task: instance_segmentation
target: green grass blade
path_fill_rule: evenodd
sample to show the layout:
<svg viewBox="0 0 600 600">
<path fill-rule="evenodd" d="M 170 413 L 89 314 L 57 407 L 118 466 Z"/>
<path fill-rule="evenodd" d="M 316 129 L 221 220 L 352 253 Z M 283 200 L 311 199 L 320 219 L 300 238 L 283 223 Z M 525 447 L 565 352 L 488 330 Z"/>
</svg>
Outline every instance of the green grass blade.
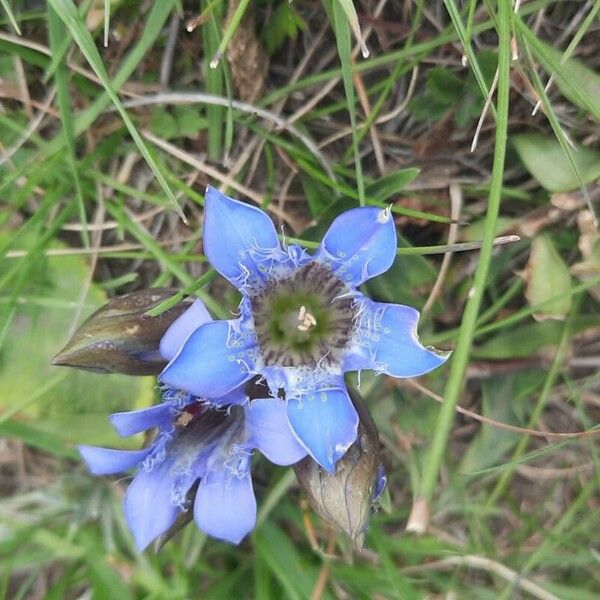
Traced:
<svg viewBox="0 0 600 600">
<path fill-rule="evenodd" d="M 69 0 L 49 0 L 50 4 L 63 21 L 90 65 L 100 80 L 108 96 L 114 104 L 137 147 L 156 177 L 159 183 L 181 218 L 186 223 L 186 219 L 169 185 L 140 135 L 113 88 L 107 72 L 93 40 L 74 4 Z"/>
<path fill-rule="evenodd" d="M 489 89 L 484 77 L 476 56 L 471 45 L 470 39 L 473 31 L 467 32 L 461 18 L 458 8 L 453 0 L 444 0 L 445 5 L 462 45 L 470 67 L 481 90 L 483 97 L 487 98 L 489 93 Z M 496 110 L 492 103 L 489 110 L 496 119 Z"/>
<path fill-rule="evenodd" d="M 76 159 L 76 150 L 74 120 L 74 116 L 71 108 L 67 70 L 62 60 L 57 66 L 54 75 L 57 88 L 57 93 L 61 122 L 65 136 L 67 151 L 67 160 L 72 174 L 79 211 L 79 219 L 83 226 L 82 239 L 84 245 L 87 249 L 90 245 L 82 186 Z M 48 22 L 50 46 L 53 52 L 58 52 L 65 35 L 64 25 L 54 10 L 48 4 Z"/>
<path fill-rule="evenodd" d="M 535 57 L 548 72 L 556 74 L 558 86 L 566 97 L 589 112 L 598 123 L 600 123 L 600 105 L 598 101 L 598 93 L 600 93 L 600 78 L 597 74 L 583 66 L 573 59 L 564 60 L 560 52 L 540 40 L 536 36 L 521 19 L 519 15 L 515 15 L 514 21 L 516 30 L 528 44 Z"/>
<path fill-rule="evenodd" d="M 353 32 L 360 47 L 362 55 L 365 59 L 369 57 L 369 51 L 364 40 L 360 27 L 357 13 L 352 0 L 334 0 L 334 4 L 339 3 L 339 5 L 345 13 L 348 23 Z"/>
<path fill-rule="evenodd" d="M 574 308 L 569 315 L 569 319 L 564 326 L 560 342 L 557 350 L 547 375 L 545 379 L 543 388 L 537 399 L 533 412 L 527 423 L 528 428 L 534 427 L 539 420 L 548 401 L 555 384 L 568 351 L 572 324 L 574 316 L 577 312 Z M 487 506 L 493 506 L 506 491 L 513 473 L 515 464 L 525 453 L 529 440 L 529 436 L 524 434 L 521 438 L 511 458 L 511 463 L 503 473 L 487 500 Z"/>
<path fill-rule="evenodd" d="M 212 69 L 216 69 L 222 59 L 227 47 L 239 25 L 246 11 L 250 0 L 241 0 L 237 6 L 231 19 L 227 24 L 221 40 L 213 57 L 210 61 L 209 67 Z"/>
<path fill-rule="evenodd" d="M 223 96 L 225 71 L 226 67 L 224 63 L 218 60 L 215 65 L 214 58 L 219 53 L 220 43 L 220 30 L 222 19 L 222 4 L 212 8 L 211 19 L 202 27 L 202 39 L 204 51 L 204 65 L 206 76 L 206 92 L 218 96 Z M 206 111 L 208 126 L 208 154 L 211 159 L 217 161 L 221 158 L 223 139 L 223 133 L 225 129 L 225 112 L 222 106 L 208 105 Z M 205 0 L 202 5 L 206 14 L 212 6 L 209 0 Z"/>
<path fill-rule="evenodd" d="M 573 149 L 562 128 L 555 112 L 551 104 L 538 74 L 533 63 L 533 60 L 527 42 L 523 40 L 524 53 L 528 61 L 534 86 L 543 106 L 545 114 L 559 143 L 561 148 L 567 159 L 588 206 L 588 208 L 597 223 L 597 216 L 593 205 L 590 198 L 580 170 L 574 155 Z"/>
<path fill-rule="evenodd" d="M 357 186 L 360 205 L 365 205 L 365 187 L 363 177 L 358 143 L 356 119 L 356 114 L 352 68 L 351 45 L 349 26 L 346 13 L 338 0 L 333 0 L 331 5 L 332 11 L 332 20 L 336 38 L 337 47 L 342 69 L 342 77 L 346 98 L 348 111 L 352 128 L 352 138 L 354 153 Z"/>
<path fill-rule="evenodd" d="M 110 16 L 110 0 L 104 0 L 104 20 L 103 39 L 103 43 L 104 47 L 108 47 L 109 38 Z"/>
<path fill-rule="evenodd" d="M 10 22 L 12 26 L 18 35 L 22 35 L 16 18 L 9 4 L 8 0 L 0 0 L 0 3 L 5 11 Z"/>
<path fill-rule="evenodd" d="M 462 320 L 456 349 L 451 360 L 449 378 L 445 389 L 444 402 L 438 416 L 436 427 L 426 461 L 419 491 L 420 498 L 428 506 L 433 496 L 437 483 L 443 457 L 445 453 L 449 435 L 454 419 L 456 406 L 462 390 L 472 342 L 475 332 L 478 315 L 486 284 L 491 261 L 495 228 L 500 206 L 507 138 L 510 80 L 510 5 L 506 2 L 498 3 L 499 70 L 497 122 L 491 184 L 484 229 L 484 238 L 478 263 Z"/>
</svg>

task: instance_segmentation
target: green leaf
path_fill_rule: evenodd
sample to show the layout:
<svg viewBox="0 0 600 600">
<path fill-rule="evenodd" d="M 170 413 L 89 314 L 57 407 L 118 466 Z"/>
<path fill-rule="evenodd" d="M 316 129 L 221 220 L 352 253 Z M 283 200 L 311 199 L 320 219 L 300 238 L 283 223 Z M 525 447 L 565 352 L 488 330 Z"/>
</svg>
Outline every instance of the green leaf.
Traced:
<svg viewBox="0 0 600 600">
<path fill-rule="evenodd" d="M 314 179 L 303 174 L 301 174 L 300 178 L 310 211 L 313 218 L 318 218 L 331 206 L 336 202 L 335 198 L 330 189 Z"/>
<path fill-rule="evenodd" d="M 445 68 L 441 68 L 433 67 L 427 73 L 427 89 L 434 98 L 449 105 L 453 104 L 461 98 L 464 92 L 465 81 L 455 73 Z"/>
<path fill-rule="evenodd" d="M 285 591 L 285 597 L 291 600 L 300 600 L 309 597 L 316 577 L 316 570 L 309 565 L 288 536 L 272 521 L 267 520 L 256 531 L 254 535 L 255 548 L 272 571 L 273 575 L 280 583 Z"/>
<path fill-rule="evenodd" d="M 199 131 L 208 128 L 208 120 L 200 114 L 200 110 L 196 107 L 183 105 L 175 107 L 175 117 L 180 137 L 194 137 Z"/>
<path fill-rule="evenodd" d="M 281 47 L 287 38 L 295 40 L 300 30 L 305 31 L 308 27 L 304 19 L 300 16 L 291 3 L 284 1 L 277 5 L 263 29 L 261 33 L 261 38 L 268 53 L 272 54 Z"/>
<path fill-rule="evenodd" d="M 564 328 L 564 323 L 556 321 L 548 320 L 522 325 L 516 328 L 508 329 L 491 338 L 474 349 L 473 356 L 478 359 L 497 360 L 502 360 L 520 358 L 532 358 L 542 349 L 555 347 L 559 344 Z M 598 317 L 594 315 L 581 315 L 573 320 L 572 335 L 598 325 Z"/>
<path fill-rule="evenodd" d="M 412 167 L 395 171 L 385 175 L 373 182 L 368 184 L 365 190 L 366 196 L 381 202 L 386 200 L 391 196 L 401 191 L 419 175 L 420 169 Z"/>
<path fill-rule="evenodd" d="M 502 458 L 515 444 L 518 439 L 518 434 L 483 423 L 475 438 L 471 443 L 461 461 L 458 472 L 467 473 L 489 467 L 499 462 Z M 519 425 L 512 410 L 511 406 L 515 393 L 516 376 L 512 374 L 507 377 L 493 377 L 484 381 L 482 387 L 482 413 L 485 417 L 502 422 L 517 425 Z"/>
<path fill-rule="evenodd" d="M 535 318 L 541 320 L 549 318 L 556 319 L 564 319 L 571 308 L 571 296 L 569 292 L 572 285 L 571 277 L 567 266 L 560 255 L 556 250 L 550 236 L 545 234 L 536 237 L 533 241 L 530 255 L 525 274 L 527 284 L 525 294 L 530 306 L 544 305 L 533 314 Z M 564 297 L 548 302 L 552 298 L 559 294 L 564 294 Z"/>
<path fill-rule="evenodd" d="M 414 306 L 420 306 L 423 301 L 423 295 L 417 290 L 428 289 L 436 279 L 436 271 L 426 257 L 416 255 L 406 256 L 400 254 L 395 260 L 391 268 L 383 274 L 373 279 L 369 280 L 366 284 L 369 294 L 378 300 L 388 302 L 397 302 Z M 398 240 L 400 248 L 410 248 L 411 244 L 399 234 Z"/>
<path fill-rule="evenodd" d="M 96 552 L 92 554 L 88 552 L 86 556 L 86 561 L 88 565 L 90 576 L 90 580 L 95 598 L 118 598 L 121 600 L 133 600 L 134 597 L 129 586 L 123 579 L 113 565 L 110 565 L 101 552 Z"/>
<path fill-rule="evenodd" d="M 26 444 L 44 451 L 56 456 L 75 459 L 79 456 L 75 450 L 65 445 L 63 437 L 43 430 L 39 426 L 39 424 L 31 424 L 11 419 L 0 422 L 0 436 L 17 438 Z"/>
<path fill-rule="evenodd" d="M 513 144 L 519 156 L 527 169 L 538 182 L 547 190 L 551 192 L 562 192 L 574 190 L 579 187 L 577 176 L 559 142 L 553 137 L 535 133 L 524 133 L 512 137 Z M 589 183 L 600 177 L 600 152 L 584 146 L 578 145 L 573 157 L 584 184 Z"/>
<path fill-rule="evenodd" d="M 150 123 L 150 128 L 153 133 L 162 138 L 169 140 L 178 136 L 179 134 L 179 128 L 175 117 L 162 107 L 157 107 L 152 112 Z"/>
<path fill-rule="evenodd" d="M 39 259 L 35 269 L 30 271 L 26 289 L 21 292 L 22 302 L 17 306 L 15 315 L 8 327 L 7 340 L 18 340 L 18 343 L 5 343 L 0 350 L 0 419 L 13 415 L 22 419 L 37 419 L 36 429 L 61 440 L 66 444 L 87 442 L 123 446 L 123 440 L 112 431 L 106 417 L 111 412 L 149 405 L 153 399 L 153 380 L 120 376 L 108 376 L 50 366 L 51 357 L 59 350 L 76 319 L 80 321 L 105 302 L 106 296 L 94 283 L 83 301 L 80 297 L 82 288 L 89 277 L 88 268 L 79 256 L 53 256 Z M 3 311 L 11 301 L 10 296 L 0 297 Z M 31 432 L 26 430 L 28 437 L 25 441 L 30 442 Z M 82 314 L 76 317 L 79 306 Z"/>
</svg>

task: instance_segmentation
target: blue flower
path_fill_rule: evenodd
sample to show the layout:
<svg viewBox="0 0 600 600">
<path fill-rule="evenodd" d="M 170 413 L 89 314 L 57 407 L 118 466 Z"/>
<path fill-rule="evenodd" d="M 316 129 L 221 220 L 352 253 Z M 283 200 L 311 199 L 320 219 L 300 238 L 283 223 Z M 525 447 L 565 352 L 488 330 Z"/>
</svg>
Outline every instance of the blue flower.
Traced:
<svg viewBox="0 0 600 600">
<path fill-rule="evenodd" d="M 285 396 L 289 424 L 299 442 L 320 465 L 330 472 L 356 438 L 359 418 L 345 388 L 343 374 L 348 371 L 370 369 L 396 377 L 410 377 L 426 373 L 442 364 L 448 355 L 422 346 L 417 335 L 418 311 L 408 306 L 375 302 L 365 297 L 357 288 L 365 281 L 386 271 L 394 261 L 397 244 L 395 227 L 390 210 L 373 207 L 363 207 L 347 211 L 335 219 L 313 257 L 297 245 L 280 244 L 274 224 L 261 210 L 226 196 L 209 186 L 205 198 L 204 251 L 214 268 L 238 288 L 242 295 L 238 319 L 210 321 L 208 316 L 187 338 L 159 377 L 164 383 L 199 396 L 224 396 L 255 376 L 263 377 L 274 398 Z"/>
<path fill-rule="evenodd" d="M 149 408 L 110 415 L 111 422 L 121 436 L 134 435 L 156 427 L 158 433 L 153 443 L 138 452 L 80 445 L 79 452 L 94 475 L 116 474 L 137 467 L 137 472 L 125 495 L 124 506 L 126 521 L 134 536 L 137 547 L 140 551 L 172 526 L 179 515 L 190 508 L 189 491 L 199 481 L 193 505 L 193 514 L 197 526 L 208 535 L 237 544 L 253 529 L 256 519 L 256 504 L 250 471 L 252 452 L 256 448 L 275 464 L 290 465 L 307 455 L 289 430 L 284 401 L 272 398 L 255 399 L 251 403 L 241 391 L 235 390 L 228 400 L 204 401 L 184 392 L 168 388 L 163 391 L 163 402 Z M 228 411 L 214 407 L 233 401 Z"/>
</svg>

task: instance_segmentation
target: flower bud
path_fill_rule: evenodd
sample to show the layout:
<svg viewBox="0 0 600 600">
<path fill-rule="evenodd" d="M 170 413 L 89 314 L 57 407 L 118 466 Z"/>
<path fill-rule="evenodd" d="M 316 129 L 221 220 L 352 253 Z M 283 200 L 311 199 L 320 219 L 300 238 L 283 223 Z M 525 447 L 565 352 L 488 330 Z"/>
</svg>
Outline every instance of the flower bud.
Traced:
<svg viewBox="0 0 600 600">
<path fill-rule="evenodd" d="M 134 292 L 112 299 L 88 318 L 75 333 L 63 349 L 52 359 L 52 364 L 77 368 L 102 373 L 120 373 L 130 375 L 157 375 L 167 363 L 159 353 L 159 343 L 166 330 L 191 304 L 191 300 L 186 300 L 153 318 L 145 313 L 178 291 L 171 288 L 152 288 Z"/>
<path fill-rule="evenodd" d="M 299 482 L 306 492 L 313 508 L 329 525 L 349 536 L 358 548 L 362 548 L 364 541 L 364 532 L 367 527 L 374 498 L 382 491 L 378 489 L 385 478 L 381 477 L 380 446 L 378 431 L 358 391 L 349 388 L 349 394 L 359 416 L 359 422 L 357 439 L 337 463 L 335 473 L 331 475 L 308 456 L 293 466 Z"/>
</svg>

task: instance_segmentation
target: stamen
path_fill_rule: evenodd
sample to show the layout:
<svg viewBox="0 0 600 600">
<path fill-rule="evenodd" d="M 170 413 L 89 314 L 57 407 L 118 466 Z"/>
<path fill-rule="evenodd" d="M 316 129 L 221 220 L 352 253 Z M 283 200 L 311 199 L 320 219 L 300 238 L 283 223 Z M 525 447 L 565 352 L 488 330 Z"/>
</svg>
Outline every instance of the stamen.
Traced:
<svg viewBox="0 0 600 600">
<path fill-rule="evenodd" d="M 193 419 L 193 415 L 191 413 L 184 411 L 180 415 L 175 422 L 175 426 L 180 427 L 184 427 L 188 425 Z"/>
<path fill-rule="evenodd" d="M 311 262 L 284 276 L 274 276 L 256 293 L 250 299 L 251 309 L 262 359 L 266 365 L 276 365 L 282 367 L 305 367 L 322 371 L 337 367 L 342 352 L 351 338 L 355 320 L 354 308 L 355 300 L 347 286 L 325 266 L 317 262 Z"/>
<path fill-rule="evenodd" d="M 297 327 L 298 331 L 304 332 L 308 331 L 311 327 L 317 325 L 317 322 L 315 318 L 311 313 L 307 312 L 306 308 L 303 304 L 298 311 L 297 319 L 300 323 Z"/>
</svg>

